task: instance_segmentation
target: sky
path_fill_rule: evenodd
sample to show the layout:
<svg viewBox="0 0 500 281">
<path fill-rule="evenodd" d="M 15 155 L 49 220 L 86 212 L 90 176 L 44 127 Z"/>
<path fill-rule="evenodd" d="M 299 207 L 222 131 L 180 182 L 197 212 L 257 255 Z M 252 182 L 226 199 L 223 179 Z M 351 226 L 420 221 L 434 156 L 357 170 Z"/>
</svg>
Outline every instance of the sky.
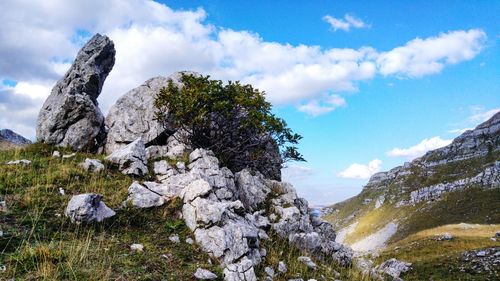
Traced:
<svg viewBox="0 0 500 281">
<path fill-rule="evenodd" d="M 359 193 L 372 174 L 390 169 L 422 155 L 427 151 L 447 145 L 463 131 L 474 127 L 500 110 L 500 1 L 199 1 L 99 0 L 79 1 L 49 0 L 45 1 L 7 0 L 0 3 L 0 128 L 8 128 L 34 140 L 37 113 L 54 84 L 62 77 L 85 42 L 95 33 L 106 34 L 115 42 L 116 62 L 99 98 L 100 108 L 105 114 L 118 98 L 151 77 L 170 74 L 176 71 L 191 70 L 225 81 L 236 80 L 251 84 L 266 93 L 266 97 L 274 106 L 274 113 L 285 120 L 292 129 L 303 136 L 299 149 L 308 162 L 288 163 L 283 172 L 284 180 L 293 183 L 299 194 L 315 205 L 325 205 L 341 201 Z"/>
</svg>

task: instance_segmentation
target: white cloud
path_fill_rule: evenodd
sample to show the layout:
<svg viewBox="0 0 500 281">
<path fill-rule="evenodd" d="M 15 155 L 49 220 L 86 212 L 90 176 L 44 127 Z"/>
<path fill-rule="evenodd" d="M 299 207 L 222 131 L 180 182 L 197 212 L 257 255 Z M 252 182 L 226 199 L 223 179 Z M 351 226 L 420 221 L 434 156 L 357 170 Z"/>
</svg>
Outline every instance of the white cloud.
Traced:
<svg viewBox="0 0 500 281">
<path fill-rule="evenodd" d="M 475 123 L 481 123 L 486 121 L 489 119 L 498 112 L 500 111 L 500 108 L 496 108 L 488 110 L 484 110 L 484 108 L 480 107 L 474 107 L 476 108 L 472 108 L 473 112 L 473 113 L 468 119 L 470 122 Z"/>
<path fill-rule="evenodd" d="M 348 14 L 345 14 L 343 19 L 341 18 L 336 18 L 329 15 L 323 16 L 323 20 L 330 24 L 331 27 L 333 31 L 341 30 L 345 31 L 349 31 L 352 28 L 367 28 L 371 27 L 360 19 Z"/>
<path fill-rule="evenodd" d="M 317 100 L 312 100 L 308 102 L 297 107 L 298 110 L 307 114 L 314 117 L 320 115 L 325 114 L 334 110 L 338 107 L 347 105 L 345 99 L 338 95 L 334 94 L 324 99 L 321 103 Z"/>
<path fill-rule="evenodd" d="M 417 38 L 410 41 L 403 46 L 395 48 L 390 51 L 381 53 L 377 59 L 377 63 L 380 73 L 384 75 L 398 75 L 412 77 L 419 77 L 430 74 L 438 73 L 447 65 L 454 64 L 474 58 L 481 50 L 484 42 L 486 38 L 486 34 L 481 29 L 472 29 L 467 31 L 459 30 L 441 34 L 437 36 L 424 39 Z"/>
<path fill-rule="evenodd" d="M 13 95 L 30 97 L 38 103 L 24 103 L 31 108 L 25 110 L 38 111 L 50 88 L 66 71 L 82 44 L 95 32 L 107 34 L 116 44 L 116 63 L 105 84 L 98 101 L 104 114 L 114 102 L 127 91 L 141 84 L 149 78 L 182 70 L 194 70 L 222 80 L 240 80 L 244 83 L 249 83 L 266 92 L 267 99 L 274 104 L 295 104 L 301 111 L 314 115 L 330 112 L 339 106 L 345 105 L 345 101 L 339 94 L 358 91 L 358 82 L 374 79 L 379 71 L 386 75 L 406 73 L 402 68 L 386 68 L 393 62 L 387 54 L 395 52 L 398 48 L 386 53 L 384 58 L 372 47 L 362 47 L 358 49 L 342 48 L 325 49 L 318 46 L 301 44 L 295 45 L 266 41 L 257 34 L 247 31 L 237 31 L 221 27 L 215 27 L 205 22 L 206 14 L 203 9 L 187 11 L 173 10 L 163 4 L 146 0 L 133 0 L 125 2 L 117 0 L 103 1 L 94 0 L 84 1 L 22 1 L 0 1 L 0 17 L 2 21 L 0 33 L 0 81 L 7 79 L 17 81 L 19 85 Z M 428 61 L 436 60 L 440 63 L 448 64 L 471 58 L 479 52 L 484 35 L 480 30 L 458 31 L 458 34 L 482 34 L 482 36 L 463 36 L 470 40 L 455 40 L 463 52 L 471 51 L 466 54 L 458 55 L 457 47 L 440 52 L 440 56 L 432 56 Z M 343 20 L 353 28 L 366 26 L 363 22 L 347 14 Z M 9 126 L 25 122 L 9 116 Z M 422 59 L 408 61 L 407 68 L 412 68 L 411 63 L 421 63 Z M 436 37 L 454 37 L 455 31 Z M 413 40 L 402 48 L 407 49 L 416 44 Z M 420 41 L 427 42 L 437 38 L 431 38 Z M 329 96 L 324 93 L 337 93 Z M 420 53 L 418 57 L 427 57 Z"/>
<path fill-rule="evenodd" d="M 381 170 L 382 161 L 378 159 L 374 159 L 367 164 L 360 164 L 356 163 L 352 164 L 346 169 L 343 171 L 339 173 L 339 177 L 353 179 L 367 179 L 373 175 Z"/>
<path fill-rule="evenodd" d="M 426 152 L 440 148 L 450 144 L 453 140 L 442 139 L 438 136 L 428 139 L 424 139 L 419 143 L 413 146 L 406 148 L 395 148 L 387 152 L 387 155 L 391 157 L 405 157 L 409 159 L 413 159 L 420 156 L 424 155 Z"/>
<path fill-rule="evenodd" d="M 314 173 L 313 169 L 308 167 L 294 164 L 282 169 L 282 175 L 283 181 L 292 182 L 303 180 L 307 178 L 313 174 Z"/>
</svg>

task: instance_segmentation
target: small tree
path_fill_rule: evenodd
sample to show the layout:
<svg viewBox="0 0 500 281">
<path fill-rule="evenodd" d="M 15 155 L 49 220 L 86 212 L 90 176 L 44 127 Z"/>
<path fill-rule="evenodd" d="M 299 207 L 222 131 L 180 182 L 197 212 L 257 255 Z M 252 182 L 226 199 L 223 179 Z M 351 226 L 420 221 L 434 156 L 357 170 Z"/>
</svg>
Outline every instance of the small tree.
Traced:
<svg viewBox="0 0 500 281">
<path fill-rule="evenodd" d="M 268 165 L 270 149 L 274 149 L 280 158 L 279 165 L 290 160 L 305 161 L 295 146 L 302 137 L 291 130 L 283 119 L 277 117 L 271 113 L 271 104 L 265 100 L 264 94 L 250 85 L 243 85 L 238 82 L 230 82 L 225 85 L 219 80 L 212 80 L 206 77 L 183 73 L 181 77 L 181 82 L 183 86 L 179 87 L 171 81 L 160 91 L 155 101 L 157 120 L 171 131 L 181 130 L 189 132 L 188 142 L 195 148 L 203 148 L 212 150 L 223 165 L 234 171 L 248 167 L 261 171 L 262 165 Z"/>
</svg>

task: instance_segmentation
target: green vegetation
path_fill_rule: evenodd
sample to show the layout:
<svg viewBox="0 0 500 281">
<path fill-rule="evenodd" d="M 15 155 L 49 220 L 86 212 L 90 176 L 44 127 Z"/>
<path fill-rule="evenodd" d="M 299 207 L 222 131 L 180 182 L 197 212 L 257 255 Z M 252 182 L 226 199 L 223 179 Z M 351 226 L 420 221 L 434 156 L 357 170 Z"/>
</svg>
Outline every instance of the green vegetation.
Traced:
<svg viewBox="0 0 500 281">
<path fill-rule="evenodd" d="M 155 100 L 155 104 L 157 108 L 156 117 L 171 134 L 179 129 L 185 132 L 189 132 L 189 143 L 197 147 L 209 149 L 215 153 L 222 165 L 234 170 L 240 170 L 245 167 L 249 167 L 259 170 L 264 165 L 269 165 L 269 150 L 281 148 L 281 159 L 285 161 L 290 160 L 303 161 L 304 159 L 295 146 L 302 137 L 291 131 L 284 120 L 277 117 L 271 112 L 271 104 L 265 100 L 264 94 L 250 85 L 243 85 L 238 82 L 230 82 L 225 86 L 221 80 L 212 80 L 206 77 L 189 74 L 182 74 L 181 81 L 184 87 L 178 87 L 171 80 L 166 88 L 162 89 Z"/>
<path fill-rule="evenodd" d="M 33 164 L 26 166 L 8 166 L 0 164 L 0 195 L 7 203 L 7 211 L 0 213 L 0 227 L 4 234 L 0 239 L 0 264 L 6 265 L 6 272 L 0 272 L 0 281 L 15 277 L 20 280 L 189 280 L 198 266 L 221 273 L 217 265 L 208 263 L 209 257 L 196 246 L 185 243 L 184 239 L 190 236 L 190 232 L 178 216 L 180 208 L 179 200 L 173 200 L 167 206 L 146 210 L 138 210 L 127 207 L 120 209 L 121 202 L 127 197 L 127 189 L 133 180 L 109 168 L 103 173 L 87 173 L 77 166 L 86 157 L 103 158 L 99 155 L 77 154 L 75 158 L 64 159 L 51 157 L 54 148 L 39 143 L 23 149 L 0 151 L 0 163 L 22 158 L 31 160 Z M 85 192 L 95 192 L 103 195 L 105 203 L 117 211 L 117 215 L 101 224 L 74 226 L 62 215 L 66 205 L 72 195 Z M 145 248 L 144 252 L 131 252 L 130 245 L 134 243 L 142 243 Z M 174 233 L 180 236 L 181 244 L 173 243 L 167 238 Z M 64 188 L 65 195 L 59 194 L 59 188 Z"/>
<path fill-rule="evenodd" d="M 0 199 L 7 202 L 7 210 L 0 210 L 0 230 L 4 232 L 0 240 L 0 265 L 6 265 L 6 271 L 0 271 L 0 280 L 14 279 L 19 280 L 193 280 L 193 274 L 199 266 L 217 274 L 222 280 L 222 272 L 217 261 L 213 260 L 195 244 L 191 245 L 185 242 L 186 237 L 194 238 L 179 215 L 182 207 L 181 199 L 173 199 L 166 206 L 149 209 L 136 209 L 121 205 L 127 196 L 127 190 L 133 179 L 122 174 L 105 162 L 106 170 L 99 173 L 89 173 L 77 166 L 87 157 L 102 160 L 104 156 L 78 153 L 72 158 L 64 159 L 51 157 L 54 147 L 42 144 L 34 144 L 24 148 L 0 151 Z M 304 254 L 274 234 L 271 239 L 262 241 L 262 245 L 267 251 L 267 256 L 256 269 L 257 276 L 263 276 L 264 266 L 273 266 L 276 272 L 278 261 L 284 261 L 289 269 L 286 274 L 279 275 L 273 280 L 285 280 L 300 275 L 304 278 L 319 278 L 323 276 L 333 279 L 337 270 L 343 280 L 369 280 L 353 269 L 340 267 L 332 260 L 315 260 L 319 269 L 310 270 L 296 258 Z M 103 195 L 103 201 L 116 211 L 117 215 L 99 224 L 85 225 L 73 225 L 64 215 L 64 210 L 72 195 L 86 192 L 93 192 Z M 19 159 L 32 160 L 31 166 L 10 166 L 2 163 Z M 131 252 L 130 245 L 137 243 L 144 245 L 144 252 Z M 171 234 L 178 234 L 181 243 L 174 243 L 168 239 Z M 56 148 L 64 154 L 73 153 L 68 150 Z M 64 189 L 64 194 L 60 194 L 59 188 Z"/>
<path fill-rule="evenodd" d="M 500 274 L 499 270 L 490 274 L 487 273 L 479 274 L 467 270 L 467 265 L 461 262 L 460 258 L 463 252 L 477 249 L 481 249 L 491 247 L 498 247 L 500 243 L 490 239 L 500 228 L 500 224 L 492 225 L 466 224 L 456 224 L 443 226 L 425 230 L 411 235 L 404 239 L 391 245 L 392 246 L 380 253 L 376 260 L 379 263 L 392 257 L 412 263 L 413 270 L 403 276 L 403 280 L 441 280 L 445 281 L 466 280 L 496 280 Z M 437 241 L 436 237 L 444 233 L 450 233 L 454 238 L 448 241 Z"/>
</svg>

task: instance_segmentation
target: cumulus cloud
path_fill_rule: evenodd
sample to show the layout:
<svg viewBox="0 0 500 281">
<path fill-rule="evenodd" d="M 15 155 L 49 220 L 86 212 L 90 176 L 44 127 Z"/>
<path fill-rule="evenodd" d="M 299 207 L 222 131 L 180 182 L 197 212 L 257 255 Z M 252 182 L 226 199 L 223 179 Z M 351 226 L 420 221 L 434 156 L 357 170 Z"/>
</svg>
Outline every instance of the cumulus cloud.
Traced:
<svg viewBox="0 0 500 281">
<path fill-rule="evenodd" d="M 318 100 L 312 100 L 304 104 L 298 106 L 297 109 L 302 112 L 304 112 L 309 115 L 314 117 L 317 116 L 328 113 L 328 112 L 332 111 L 338 107 L 347 105 L 345 99 L 338 95 L 333 94 L 320 103 Z"/>
<path fill-rule="evenodd" d="M 498 112 L 500 111 L 500 108 L 496 108 L 488 110 L 483 109 L 485 108 L 479 107 L 474 107 L 476 108 L 472 108 L 473 113 L 468 119 L 470 122 L 475 123 L 481 123 L 486 121 L 489 119 Z"/>
<path fill-rule="evenodd" d="M 409 159 L 413 159 L 420 156 L 424 155 L 426 152 L 440 148 L 450 144 L 453 141 L 449 139 L 442 139 L 438 136 L 427 139 L 427 138 L 423 140 L 419 143 L 413 146 L 406 148 L 395 148 L 387 152 L 387 155 L 391 157 L 405 157 Z"/>
<path fill-rule="evenodd" d="M 367 179 L 373 175 L 381 170 L 382 161 L 378 159 L 374 159 L 367 164 L 360 164 L 356 163 L 352 164 L 347 168 L 343 171 L 338 174 L 338 176 L 342 178 L 357 179 Z"/>
<path fill-rule="evenodd" d="M 363 28 L 367 28 L 371 27 L 360 19 L 348 14 L 345 14 L 343 19 L 341 18 L 336 18 L 329 15 L 324 16 L 323 19 L 326 22 L 330 24 L 332 30 L 335 31 L 339 30 L 348 31 L 352 28 L 356 28 L 358 29 Z"/>
<path fill-rule="evenodd" d="M 479 29 L 472 29 L 467 31 L 460 30 L 441 34 L 437 36 L 424 39 L 418 38 L 411 40 L 403 46 L 395 48 L 387 52 L 380 53 L 377 59 L 377 65 L 382 75 L 396 75 L 412 77 L 420 77 L 430 74 L 438 73 L 447 65 L 454 64 L 474 58 L 482 49 L 486 36 L 485 32 Z"/>
<path fill-rule="evenodd" d="M 314 173 L 313 169 L 308 167 L 294 164 L 289 166 L 282 169 L 282 176 L 283 180 L 289 182 L 293 182 L 303 180 L 307 178 L 312 175 Z"/>
<path fill-rule="evenodd" d="M 101 109 L 105 113 L 114 102 L 127 91 L 143 83 L 146 79 L 182 70 L 194 70 L 221 80 L 238 80 L 249 83 L 266 92 L 267 99 L 274 104 L 294 104 L 301 111 L 314 116 L 326 113 L 345 105 L 345 100 L 339 94 L 358 91 L 358 83 L 373 79 L 379 72 L 385 75 L 415 73 L 406 69 L 420 68 L 422 63 L 447 65 L 471 58 L 480 51 L 484 32 L 477 30 L 452 32 L 428 39 L 418 39 L 426 45 L 441 38 L 463 38 L 455 40 L 446 40 L 436 45 L 452 41 L 454 48 L 443 48 L 436 56 L 434 48 L 417 48 L 415 39 L 401 48 L 414 50 L 409 60 L 404 60 L 404 67 L 397 63 L 399 57 L 389 54 L 409 52 L 396 49 L 382 54 L 370 46 L 357 49 L 343 48 L 324 49 L 319 46 L 301 44 L 295 45 L 267 41 L 254 32 L 233 30 L 223 27 L 217 27 L 205 22 L 207 15 L 203 9 L 191 10 L 174 10 L 163 4 L 148 0 L 72 1 L 35 1 L 22 0 L 18 1 L 0 1 L 0 17 L 3 23 L 0 32 L 0 81 L 7 79 L 16 81 L 20 88 L 12 94 L 28 96 L 39 103 L 28 105 L 31 111 L 38 111 L 50 88 L 65 72 L 73 60 L 79 48 L 96 32 L 107 34 L 116 43 L 116 63 L 105 84 L 99 100 Z M 364 26 L 363 22 L 347 14 L 343 20 L 353 28 Z M 11 127 L 20 122 L 15 116 L 8 116 Z M 422 75 L 436 73 L 423 71 Z"/>
</svg>

